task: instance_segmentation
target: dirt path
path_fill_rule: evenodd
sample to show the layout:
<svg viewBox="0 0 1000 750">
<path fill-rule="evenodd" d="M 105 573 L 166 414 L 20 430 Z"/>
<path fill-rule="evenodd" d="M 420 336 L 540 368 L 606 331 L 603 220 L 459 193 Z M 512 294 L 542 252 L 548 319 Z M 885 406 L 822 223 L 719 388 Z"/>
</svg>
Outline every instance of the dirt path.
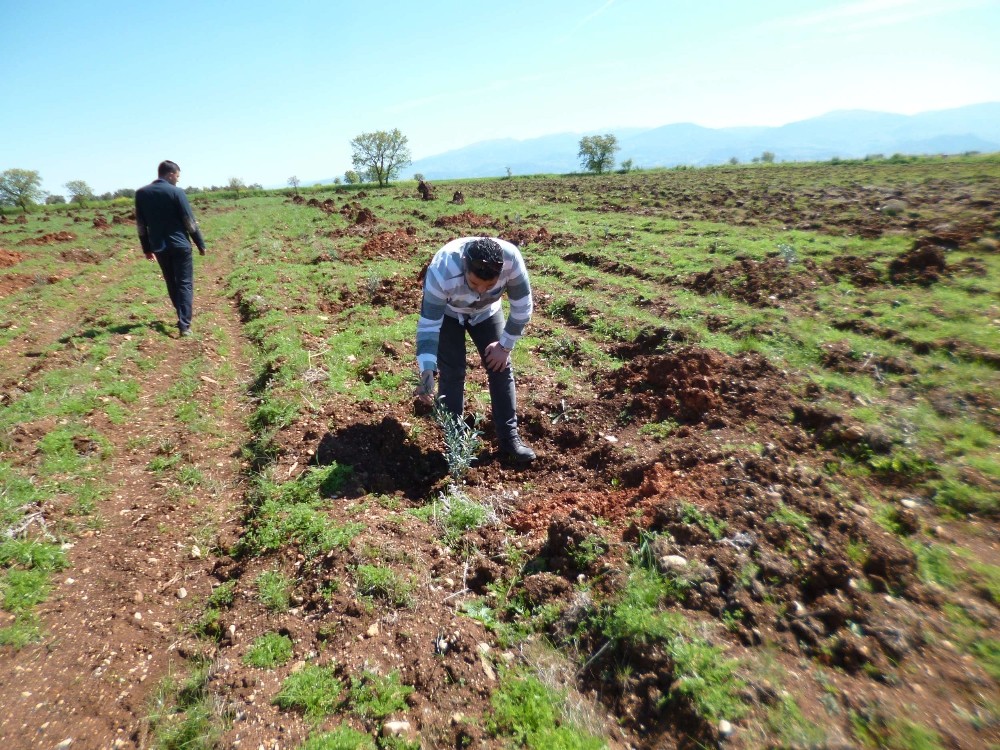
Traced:
<svg viewBox="0 0 1000 750">
<path fill-rule="evenodd" d="M 2 652 L 0 734 L 11 748 L 129 748 L 141 744 L 150 699 L 159 683 L 184 658 L 183 634 L 209 593 L 210 550 L 219 531 L 233 520 L 241 494 L 240 447 L 244 439 L 244 390 L 247 368 L 243 360 L 238 318 L 223 290 L 232 257 L 223 243 L 216 243 L 210 254 L 196 263 L 196 336 L 184 340 L 150 329 L 139 347 L 155 368 L 141 375 L 141 393 L 124 425 L 112 425 L 99 411 L 87 418 L 113 445 L 111 457 L 102 464 L 109 495 L 98 507 L 101 527 L 82 531 L 66 543 L 70 566 L 55 578 L 52 596 L 38 608 L 45 640 L 17 652 Z M 175 388 L 185 377 L 197 384 L 189 403 Z M 163 320 L 170 320 L 165 294 L 150 303 L 164 307 Z M 210 427 L 191 416 L 212 415 Z"/>
</svg>

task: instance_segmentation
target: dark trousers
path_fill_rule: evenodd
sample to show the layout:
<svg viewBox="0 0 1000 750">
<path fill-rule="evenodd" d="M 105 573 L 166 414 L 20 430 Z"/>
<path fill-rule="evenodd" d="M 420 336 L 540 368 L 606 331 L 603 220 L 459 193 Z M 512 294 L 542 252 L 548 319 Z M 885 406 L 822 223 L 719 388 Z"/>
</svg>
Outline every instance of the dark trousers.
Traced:
<svg viewBox="0 0 1000 750">
<path fill-rule="evenodd" d="M 178 327 L 181 331 L 190 328 L 192 316 L 193 302 L 193 256 L 191 248 L 167 248 L 154 254 L 165 281 L 170 299 L 177 313 Z"/>
<path fill-rule="evenodd" d="M 468 332 L 481 357 L 488 345 L 499 340 L 505 322 L 502 312 L 498 312 L 490 318 L 474 326 L 460 323 L 452 316 L 444 316 L 439 338 L 438 355 L 439 381 L 439 396 L 450 413 L 462 418 L 464 408 L 464 391 L 466 371 L 466 354 L 465 333 Z M 517 434 L 516 397 L 513 369 L 509 366 L 500 372 L 487 370 L 494 425 L 498 441 L 503 445 Z"/>
</svg>

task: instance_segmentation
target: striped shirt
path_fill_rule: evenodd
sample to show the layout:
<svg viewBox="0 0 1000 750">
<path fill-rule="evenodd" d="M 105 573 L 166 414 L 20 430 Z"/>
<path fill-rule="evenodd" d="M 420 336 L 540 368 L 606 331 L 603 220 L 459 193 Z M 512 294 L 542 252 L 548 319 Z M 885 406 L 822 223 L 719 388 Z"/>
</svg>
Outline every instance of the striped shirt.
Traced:
<svg viewBox="0 0 1000 750">
<path fill-rule="evenodd" d="M 477 325 L 501 310 L 501 297 L 506 290 L 510 306 L 509 315 L 499 341 L 500 345 L 507 349 L 513 348 L 531 317 L 533 306 L 529 277 L 521 254 L 516 245 L 494 237 L 503 250 L 503 267 L 493 287 L 482 296 L 470 288 L 466 282 L 462 249 L 466 245 L 479 237 L 466 237 L 451 241 L 438 250 L 431 261 L 425 276 L 422 305 L 417 328 L 416 355 L 420 370 L 436 370 L 439 336 L 444 314 L 454 318 L 462 324 Z"/>
</svg>

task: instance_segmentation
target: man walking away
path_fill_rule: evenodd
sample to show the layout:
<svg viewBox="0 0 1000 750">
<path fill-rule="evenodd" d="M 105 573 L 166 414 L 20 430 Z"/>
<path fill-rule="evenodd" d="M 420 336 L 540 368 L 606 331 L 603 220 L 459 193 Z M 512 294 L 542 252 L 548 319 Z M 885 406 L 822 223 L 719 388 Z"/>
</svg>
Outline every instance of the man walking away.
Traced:
<svg viewBox="0 0 1000 750">
<path fill-rule="evenodd" d="M 158 178 L 137 191 L 135 197 L 136 225 L 143 252 L 147 260 L 157 260 L 165 281 L 170 299 L 176 311 L 179 334 L 184 337 L 191 335 L 190 329 L 193 310 L 193 263 L 191 239 L 195 242 L 201 255 L 206 255 L 205 243 L 184 191 L 176 186 L 180 176 L 180 167 L 173 161 L 165 160 L 158 165 Z"/>
</svg>

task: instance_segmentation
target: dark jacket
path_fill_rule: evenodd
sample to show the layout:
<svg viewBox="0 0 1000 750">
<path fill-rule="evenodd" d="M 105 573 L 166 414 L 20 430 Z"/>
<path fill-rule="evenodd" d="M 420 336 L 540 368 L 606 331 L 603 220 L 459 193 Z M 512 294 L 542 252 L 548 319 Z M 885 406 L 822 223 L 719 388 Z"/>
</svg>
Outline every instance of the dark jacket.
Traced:
<svg viewBox="0 0 1000 750">
<path fill-rule="evenodd" d="M 156 253 L 169 248 L 191 249 L 189 234 L 200 250 L 204 251 L 205 244 L 189 203 L 183 190 L 162 179 L 157 179 L 140 189 L 135 194 L 136 225 L 142 248 L 145 253 Z"/>
</svg>

